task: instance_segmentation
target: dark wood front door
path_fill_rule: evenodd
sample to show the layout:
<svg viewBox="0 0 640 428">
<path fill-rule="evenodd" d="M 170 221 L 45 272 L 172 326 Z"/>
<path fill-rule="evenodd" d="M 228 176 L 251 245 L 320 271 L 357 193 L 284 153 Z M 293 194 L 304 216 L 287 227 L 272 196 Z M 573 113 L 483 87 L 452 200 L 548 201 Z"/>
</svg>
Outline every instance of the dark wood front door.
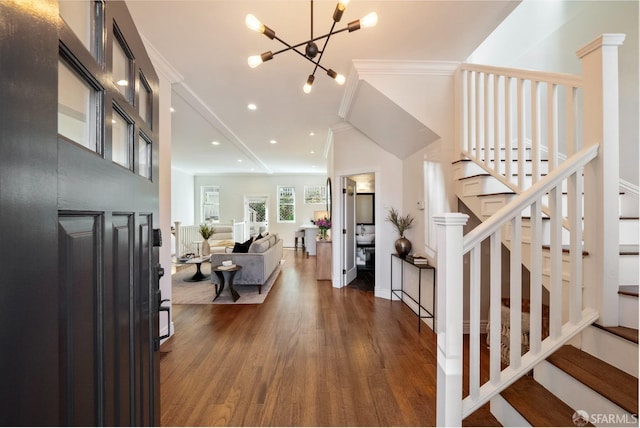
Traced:
<svg viewBox="0 0 640 428">
<path fill-rule="evenodd" d="M 0 355 L 0 425 L 112 425 L 159 425 L 158 378 L 159 364 L 155 348 L 157 333 L 158 248 L 154 247 L 153 230 L 158 227 L 158 80 L 124 1 L 58 2 L 54 0 L 22 1 L 0 1 L 0 342 L 3 348 Z"/>
</svg>

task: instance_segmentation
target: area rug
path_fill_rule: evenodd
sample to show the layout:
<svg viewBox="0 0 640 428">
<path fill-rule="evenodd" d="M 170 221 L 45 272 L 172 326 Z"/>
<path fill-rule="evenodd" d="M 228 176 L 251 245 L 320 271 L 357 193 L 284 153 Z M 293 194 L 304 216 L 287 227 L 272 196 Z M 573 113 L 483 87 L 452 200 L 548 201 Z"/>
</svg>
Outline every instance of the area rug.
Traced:
<svg viewBox="0 0 640 428">
<path fill-rule="evenodd" d="M 235 285 L 234 287 L 241 297 L 234 303 L 227 286 L 215 303 L 212 301 L 215 296 L 215 287 L 210 278 L 197 282 L 186 282 L 185 279 L 189 279 L 195 272 L 195 267 L 181 270 L 172 275 L 172 304 L 260 304 L 264 302 L 280 273 L 284 260 L 282 260 L 271 276 L 263 286 L 261 294 L 258 294 L 258 287 L 254 285 Z M 201 264 L 201 272 L 205 275 L 210 276 L 211 272 L 210 262 Z"/>
</svg>

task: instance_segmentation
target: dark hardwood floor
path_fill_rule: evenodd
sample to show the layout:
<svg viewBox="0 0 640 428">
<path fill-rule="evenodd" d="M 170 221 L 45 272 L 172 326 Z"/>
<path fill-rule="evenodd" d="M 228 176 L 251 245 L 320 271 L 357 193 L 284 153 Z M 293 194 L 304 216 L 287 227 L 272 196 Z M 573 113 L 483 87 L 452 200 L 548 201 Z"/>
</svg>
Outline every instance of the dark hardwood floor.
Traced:
<svg viewBox="0 0 640 428">
<path fill-rule="evenodd" d="M 427 327 L 418 333 L 414 314 L 402 303 L 376 298 L 372 293 L 353 288 L 334 289 L 329 281 L 315 281 L 315 258 L 302 256 L 302 252 L 285 251 L 286 264 L 263 305 L 174 305 L 175 336 L 161 346 L 161 421 L 163 426 L 433 426 L 435 422 L 436 345 L 434 333 Z"/>
</svg>

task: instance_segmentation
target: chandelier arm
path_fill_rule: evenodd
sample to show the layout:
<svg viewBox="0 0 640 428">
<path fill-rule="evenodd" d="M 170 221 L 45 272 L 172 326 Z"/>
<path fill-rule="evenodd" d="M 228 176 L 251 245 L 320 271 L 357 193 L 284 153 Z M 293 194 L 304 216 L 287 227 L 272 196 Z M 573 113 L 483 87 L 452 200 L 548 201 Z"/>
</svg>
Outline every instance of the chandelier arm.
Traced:
<svg viewBox="0 0 640 428">
<path fill-rule="evenodd" d="M 292 48 L 287 48 L 276 52 L 272 54 L 274 56 L 280 53 L 285 52 L 290 50 L 298 54 L 313 64 L 320 68 L 326 72 L 329 70 L 317 62 L 308 57 L 302 52 L 296 49 L 295 47 L 290 47 Z M 315 73 L 315 68 L 314 70 L 314 75 Z"/>
<path fill-rule="evenodd" d="M 320 51 L 320 55 L 317 62 L 313 72 L 313 76 L 314 75 L 318 67 L 323 55 L 331 35 L 333 34 L 333 31 L 336 24 L 336 22 L 334 21 L 330 30 L 329 35 L 326 39 L 323 46 L 322 50 Z M 327 70 L 323 68 L 325 71 Z"/>
<path fill-rule="evenodd" d="M 306 41 L 298 43 L 294 45 L 291 45 L 280 38 L 277 35 L 273 37 L 288 48 L 283 49 L 274 53 L 274 55 L 296 48 L 321 39 L 328 38 L 333 35 L 346 31 L 350 28 L 346 27 L 341 29 L 327 33 L 321 36 L 315 37 Z M 326 47 L 326 42 L 325 45 Z"/>
</svg>

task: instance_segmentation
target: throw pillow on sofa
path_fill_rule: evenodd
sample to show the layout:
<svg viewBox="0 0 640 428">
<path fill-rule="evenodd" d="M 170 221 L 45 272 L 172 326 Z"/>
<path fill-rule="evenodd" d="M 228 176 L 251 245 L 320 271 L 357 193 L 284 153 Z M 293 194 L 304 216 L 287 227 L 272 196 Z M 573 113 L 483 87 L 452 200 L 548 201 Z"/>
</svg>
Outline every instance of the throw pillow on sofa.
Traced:
<svg viewBox="0 0 640 428">
<path fill-rule="evenodd" d="M 262 253 L 266 251 L 270 246 L 269 239 L 267 238 L 264 238 L 260 239 L 255 239 L 249 248 L 249 253 Z"/>
<path fill-rule="evenodd" d="M 237 242 L 234 244 L 233 253 L 247 253 L 252 243 L 252 238 L 249 239 L 243 243 L 239 243 Z"/>
</svg>

